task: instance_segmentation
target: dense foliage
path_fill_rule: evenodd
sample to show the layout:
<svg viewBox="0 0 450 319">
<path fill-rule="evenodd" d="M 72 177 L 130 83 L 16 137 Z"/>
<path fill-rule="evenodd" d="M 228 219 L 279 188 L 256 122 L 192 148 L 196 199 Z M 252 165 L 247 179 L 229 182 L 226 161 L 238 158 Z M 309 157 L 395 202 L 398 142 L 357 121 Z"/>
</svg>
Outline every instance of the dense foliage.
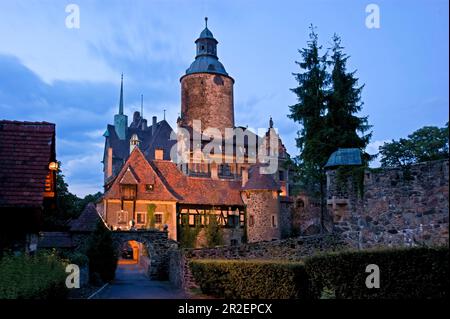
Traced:
<svg viewBox="0 0 450 319">
<path fill-rule="evenodd" d="M 107 229 L 103 222 L 99 222 L 95 231 L 91 235 L 89 239 L 86 254 L 89 260 L 89 267 L 91 280 L 95 280 L 96 276 L 100 276 L 101 280 L 106 282 L 114 279 L 118 259 L 117 250 L 113 242 L 110 230 Z"/>
<path fill-rule="evenodd" d="M 16 256 L 11 256 L 5 255 L 0 261 L 0 299 L 42 299 L 65 298 L 67 293 L 65 282 L 67 274 L 65 272 L 65 262 L 54 254 L 46 253 L 41 253 L 35 256 L 22 255 Z"/>
<path fill-rule="evenodd" d="M 222 298 L 237 298 L 250 299 L 254 298 L 283 299 L 288 298 L 309 299 L 326 298 L 349 299 L 406 299 L 447 298 L 449 285 L 449 247 L 427 248 L 403 248 L 376 250 L 333 252 L 310 257 L 301 262 L 250 260 L 193 260 L 190 264 L 191 270 L 196 282 L 200 287 L 203 293 Z M 371 272 L 366 272 L 366 267 L 371 264 L 378 265 L 380 272 L 380 288 L 367 288 L 366 281 Z"/>
<path fill-rule="evenodd" d="M 336 298 L 351 299 L 405 299 L 444 298 L 448 297 L 449 277 L 449 250 L 447 246 L 439 248 L 411 248 L 374 250 L 334 253 L 309 258 L 305 262 L 306 270 L 316 292 L 325 291 L 331 292 Z M 365 284 L 368 274 L 365 267 L 370 264 L 376 264 L 380 271 L 380 288 L 368 289 Z"/>
<path fill-rule="evenodd" d="M 333 44 L 330 57 L 327 52 L 322 56 L 320 52 L 322 48 L 318 43 L 318 36 L 312 25 L 310 37 L 306 48 L 299 50 L 302 58 L 301 62 L 296 62 L 301 68 L 301 73 L 293 73 L 299 86 L 291 90 L 296 94 L 298 102 L 290 107 L 289 117 L 301 125 L 296 142 L 300 152 L 299 156 L 295 158 L 294 163 L 297 188 L 321 201 L 321 220 L 322 228 L 325 211 L 325 190 L 326 180 L 324 166 L 331 154 L 339 148 L 358 148 L 362 151 L 364 164 L 370 160 L 370 156 L 364 151 L 371 137 L 370 126 L 366 117 L 359 117 L 355 115 L 362 110 L 361 93 L 363 86 L 358 86 L 358 80 L 355 76 L 355 72 L 348 72 L 346 68 L 348 57 L 343 51 L 341 40 L 336 34 L 333 38 Z"/>
<path fill-rule="evenodd" d="M 397 167 L 395 166 L 406 167 L 412 164 L 426 161 L 442 159 L 449 157 L 449 128 L 448 123 L 445 126 L 441 128 L 430 126 L 426 126 L 412 133 L 406 138 L 400 138 L 398 141 L 394 140 L 385 143 L 380 147 L 381 163 L 383 167 Z"/>
<path fill-rule="evenodd" d="M 309 294 L 311 291 L 303 263 L 297 262 L 251 260 L 193 260 L 191 264 L 192 273 L 196 281 L 200 286 L 203 293 L 219 297 L 238 299 L 273 299 L 312 298 Z"/>
<path fill-rule="evenodd" d="M 48 212 L 44 217 L 44 221 L 43 230 L 48 231 L 62 231 L 67 230 L 67 226 L 69 221 L 78 217 L 88 203 L 97 201 L 103 194 L 99 192 L 87 195 L 83 198 L 80 198 L 69 191 L 68 185 L 65 181 L 61 169 L 61 164 L 59 161 L 59 168 L 56 177 L 56 210 Z"/>
<path fill-rule="evenodd" d="M 208 216 L 208 223 L 205 228 L 204 231 L 205 231 L 206 243 L 207 247 L 212 247 L 224 245 L 223 232 L 223 230 L 219 223 L 217 216 L 214 214 L 212 214 Z"/>
</svg>

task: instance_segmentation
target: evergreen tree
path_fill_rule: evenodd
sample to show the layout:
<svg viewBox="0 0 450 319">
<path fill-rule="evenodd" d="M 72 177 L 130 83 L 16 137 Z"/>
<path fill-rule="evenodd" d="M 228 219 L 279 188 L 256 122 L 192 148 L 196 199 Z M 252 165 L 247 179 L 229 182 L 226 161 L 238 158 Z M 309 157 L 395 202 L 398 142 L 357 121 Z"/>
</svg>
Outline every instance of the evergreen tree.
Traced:
<svg viewBox="0 0 450 319">
<path fill-rule="evenodd" d="M 330 146 L 325 143 L 327 131 L 325 120 L 326 102 L 328 93 L 327 91 L 328 77 L 326 69 L 326 64 L 327 54 L 320 56 L 321 46 L 318 45 L 318 36 L 311 24 L 310 29 L 311 30 L 307 47 L 299 51 L 303 60 L 297 63 L 303 72 L 294 74 L 299 86 L 291 90 L 297 95 L 298 103 L 290 107 L 290 118 L 299 123 L 302 127 L 298 133 L 297 146 L 300 150 L 300 154 L 295 161 L 297 165 L 300 187 L 307 191 L 310 195 L 318 197 L 323 201 L 324 195 L 325 177 L 323 166 L 328 158 L 331 150 Z M 324 208 L 323 206 L 321 220 L 323 220 Z"/>
<path fill-rule="evenodd" d="M 361 93 L 364 85 L 358 87 L 358 80 L 355 76 L 356 71 L 351 72 L 347 72 L 346 67 L 347 61 L 349 57 L 343 51 L 340 37 L 335 34 L 333 37 L 333 43 L 331 59 L 327 63 L 332 67 L 330 78 L 330 88 L 327 98 L 327 112 L 325 118 L 327 133 L 327 138 L 326 142 L 334 151 L 340 148 L 357 148 L 361 150 L 364 155 L 363 157 L 365 164 L 371 157 L 363 152 L 371 139 L 371 133 L 364 135 L 371 127 L 368 123 L 367 117 L 358 117 L 356 114 L 361 111 L 363 104 L 361 101 Z M 362 133 L 361 137 L 358 133 Z"/>
</svg>

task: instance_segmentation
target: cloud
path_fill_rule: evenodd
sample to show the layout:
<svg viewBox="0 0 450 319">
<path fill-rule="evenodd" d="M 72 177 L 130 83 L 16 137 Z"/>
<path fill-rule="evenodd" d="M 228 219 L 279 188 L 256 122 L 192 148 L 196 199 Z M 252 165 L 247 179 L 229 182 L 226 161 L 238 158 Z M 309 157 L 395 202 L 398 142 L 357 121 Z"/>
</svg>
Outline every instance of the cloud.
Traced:
<svg viewBox="0 0 450 319">
<path fill-rule="evenodd" d="M 366 152 L 371 155 L 376 155 L 377 153 L 377 157 L 370 163 L 370 167 L 380 167 L 381 165 L 380 160 L 380 156 L 378 155 L 380 146 L 385 145 L 383 144 L 390 141 L 388 140 L 377 140 L 372 142 L 367 145 Z"/>
</svg>

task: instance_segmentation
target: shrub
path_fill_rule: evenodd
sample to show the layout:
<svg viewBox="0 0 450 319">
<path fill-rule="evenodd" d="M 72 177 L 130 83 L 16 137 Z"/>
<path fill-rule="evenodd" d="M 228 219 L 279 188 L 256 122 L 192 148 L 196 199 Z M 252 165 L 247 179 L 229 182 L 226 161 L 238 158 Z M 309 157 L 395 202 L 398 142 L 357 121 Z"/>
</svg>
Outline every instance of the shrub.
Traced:
<svg viewBox="0 0 450 319">
<path fill-rule="evenodd" d="M 87 251 L 87 256 L 89 260 L 89 267 L 91 279 L 95 279 L 98 275 L 102 280 L 106 282 L 114 279 L 118 261 L 117 250 L 112 239 L 111 233 L 102 222 L 99 222 L 96 229 L 92 234 L 89 240 Z"/>
<path fill-rule="evenodd" d="M 279 299 L 302 298 L 313 298 L 310 294 L 310 286 L 303 263 L 297 262 L 273 261 L 258 260 L 193 260 L 190 265 L 194 277 L 196 281 L 200 286 L 203 293 L 219 297 L 234 299 Z"/>
<path fill-rule="evenodd" d="M 208 216 L 208 223 L 205 228 L 206 246 L 207 247 L 211 247 L 220 246 L 224 244 L 223 233 L 222 227 L 220 225 L 217 217 L 213 214 L 212 214 Z"/>
<path fill-rule="evenodd" d="M 447 298 L 449 281 L 448 277 L 449 251 L 448 246 L 440 248 L 411 248 L 340 252 L 311 257 L 305 260 L 306 270 L 313 283 L 313 288 L 316 294 L 325 291 L 333 291 L 336 298 L 355 299 L 371 299 L 375 298 L 388 299 Z M 370 264 L 376 264 L 380 271 L 380 288 L 367 288 L 365 282 L 368 275 L 365 268 Z"/>
<path fill-rule="evenodd" d="M 44 253 L 40 253 L 35 256 L 22 255 L 18 256 L 4 256 L 0 261 L 0 299 L 45 299 L 64 298 L 68 295 L 65 283 L 66 275 L 64 262 L 54 254 Z"/>
</svg>

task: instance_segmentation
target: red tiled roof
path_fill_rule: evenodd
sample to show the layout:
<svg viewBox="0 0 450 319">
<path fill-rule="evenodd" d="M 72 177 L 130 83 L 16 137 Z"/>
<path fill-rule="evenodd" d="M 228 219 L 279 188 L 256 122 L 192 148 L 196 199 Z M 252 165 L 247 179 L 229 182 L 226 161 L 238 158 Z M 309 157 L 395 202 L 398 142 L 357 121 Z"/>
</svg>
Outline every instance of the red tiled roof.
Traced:
<svg viewBox="0 0 450 319">
<path fill-rule="evenodd" d="M 174 162 L 156 160 L 151 162 L 158 172 L 159 177 L 171 188 L 171 190 L 180 196 L 179 202 L 187 204 L 214 205 L 244 205 L 240 194 L 241 185 L 241 181 L 214 180 L 207 178 L 188 177 L 181 173 Z"/>
<path fill-rule="evenodd" d="M 109 190 L 105 193 L 104 198 L 109 199 L 117 199 L 121 198 L 120 186 L 120 182 L 128 170 L 129 166 L 133 170 L 135 177 L 139 178 L 139 183 L 137 186 L 137 199 L 144 200 L 176 201 L 179 199 L 176 194 L 170 191 L 166 184 L 160 179 L 155 177 L 157 174 L 149 163 L 140 149 L 136 147 L 132 152 L 119 173 L 113 182 Z M 153 184 L 154 187 L 153 191 L 146 191 L 145 186 L 147 184 Z"/>
<path fill-rule="evenodd" d="M 89 203 L 77 219 L 72 221 L 70 225 L 70 232 L 91 232 L 96 230 L 97 224 L 101 219 L 95 207 L 95 203 Z"/>
<path fill-rule="evenodd" d="M 139 184 L 130 167 L 128 167 L 125 173 L 120 181 L 120 184 L 131 184 L 135 185 Z"/>
<path fill-rule="evenodd" d="M 247 190 L 280 190 L 280 186 L 275 180 L 271 174 L 262 174 L 259 169 L 264 167 L 260 164 L 256 164 L 251 167 L 249 171 L 249 178 L 247 182 L 242 189 Z"/>
<path fill-rule="evenodd" d="M 41 122 L 0 121 L 0 207 L 38 207 L 42 205 L 45 180 L 49 170 L 48 167 L 49 162 L 54 159 L 55 149 L 55 125 L 51 123 Z"/>
</svg>

